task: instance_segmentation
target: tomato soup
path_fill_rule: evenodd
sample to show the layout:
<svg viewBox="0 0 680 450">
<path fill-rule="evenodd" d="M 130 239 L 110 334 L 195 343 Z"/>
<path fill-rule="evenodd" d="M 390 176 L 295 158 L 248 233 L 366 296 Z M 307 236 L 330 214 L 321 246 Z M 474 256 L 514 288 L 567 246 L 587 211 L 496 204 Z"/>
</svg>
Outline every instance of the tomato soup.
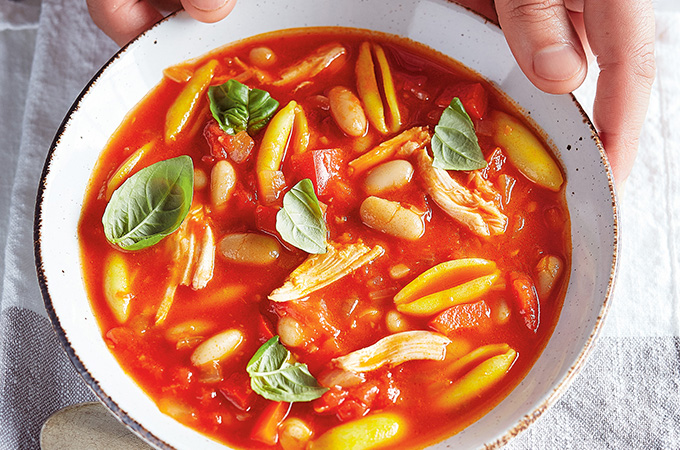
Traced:
<svg viewBox="0 0 680 450">
<path fill-rule="evenodd" d="M 568 280 L 571 252 L 569 217 L 565 200 L 563 171 L 543 137 L 495 87 L 454 61 L 412 41 L 351 29 L 297 29 L 257 36 L 165 70 L 163 80 L 130 112 L 102 152 L 86 194 L 79 230 L 86 284 L 103 337 L 120 364 L 166 415 L 234 448 L 420 448 L 452 436 L 488 412 L 515 388 L 538 358 L 558 320 Z"/>
</svg>

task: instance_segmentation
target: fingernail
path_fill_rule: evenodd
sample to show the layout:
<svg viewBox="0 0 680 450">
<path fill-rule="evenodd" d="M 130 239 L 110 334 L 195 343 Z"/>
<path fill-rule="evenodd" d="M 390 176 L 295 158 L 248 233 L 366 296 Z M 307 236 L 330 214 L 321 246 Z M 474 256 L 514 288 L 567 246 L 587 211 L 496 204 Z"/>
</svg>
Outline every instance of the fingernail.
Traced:
<svg viewBox="0 0 680 450">
<path fill-rule="evenodd" d="M 554 81 L 563 81 L 571 79 L 580 72 L 583 63 L 581 57 L 571 45 L 559 43 L 547 47 L 542 49 L 535 54 L 533 60 L 534 72 L 539 76 L 547 80 Z"/>
<path fill-rule="evenodd" d="M 197 9 L 204 11 L 214 11 L 220 8 L 226 4 L 228 0 L 190 0 L 191 4 Z"/>
</svg>

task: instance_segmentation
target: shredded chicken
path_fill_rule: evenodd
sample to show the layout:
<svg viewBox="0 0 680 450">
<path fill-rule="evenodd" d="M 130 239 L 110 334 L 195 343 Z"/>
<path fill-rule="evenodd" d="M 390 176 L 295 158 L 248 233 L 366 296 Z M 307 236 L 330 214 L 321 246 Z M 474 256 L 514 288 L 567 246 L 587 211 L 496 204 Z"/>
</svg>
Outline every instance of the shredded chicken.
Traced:
<svg viewBox="0 0 680 450">
<path fill-rule="evenodd" d="M 272 81 L 272 76 L 268 73 L 256 67 L 250 66 L 245 63 L 238 57 L 233 58 L 234 63 L 242 69 L 244 74 L 249 74 L 249 76 L 254 76 L 259 82 L 264 83 L 268 83 Z M 243 74 L 242 77 L 246 77 Z"/>
<path fill-rule="evenodd" d="M 452 342 L 447 337 L 435 332 L 420 330 L 396 333 L 385 337 L 372 345 L 353 352 L 347 355 L 333 359 L 332 362 L 341 369 L 353 372 L 365 372 L 375 370 L 385 365 L 391 367 L 413 360 L 443 360 L 446 355 L 446 346 Z"/>
<path fill-rule="evenodd" d="M 303 299 L 313 292 L 327 286 L 353 272 L 362 266 L 372 261 L 383 254 L 384 250 L 381 246 L 377 245 L 371 249 L 360 241 L 354 244 L 340 245 L 329 243 L 327 253 L 310 255 L 304 262 L 291 273 L 282 286 L 271 293 L 268 298 L 273 301 L 280 302 Z"/>
<path fill-rule="evenodd" d="M 179 285 L 191 286 L 193 290 L 202 290 L 213 277 L 216 247 L 214 234 L 211 227 L 204 219 L 205 213 L 202 206 L 191 211 L 178 230 L 171 237 L 174 248 L 173 257 L 175 264 L 171 270 L 171 276 L 162 301 L 156 313 L 156 324 L 162 323 L 167 316 L 174 300 L 176 290 Z"/>
<path fill-rule="evenodd" d="M 317 75 L 326 68 L 338 58 L 347 53 L 346 48 L 340 44 L 332 43 L 321 47 L 303 60 L 296 63 L 282 72 L 280 78 L 272 83 L 275 86 L 283 86 L 299 82 L 313 77 Z"/>
<path fill-rule="evenodd" d="M 203 289 L 212 278 L 213 276 L 215 257 L 215 250 L 216 248 L 214 235 L 210 226 L 206 224 L 204 233 L 199 252 L 194 262 L 194 268 L 193 277 L 191 281 L 191 285 L 192 289 L 197 290 Z M 189 285 L 188 280 L 187 282 L 181 284 Z"/>
<path fill-rule="evenodd" d="M 475 170 L 470 172 L 468 179 L 468 184 L 474 188 L 486 201 L 490 201 L 500 208 L 502 204 L 502 200 L 501 195 L 490 181 L 482 176 L 481 171 Z"/>
<path fill-rule="evenodd" d="M 434 167 L 431 158 L 423 148 L 417 152 L 417 166 L 421 177 L 426 186 L 428 193 L 444 212 L 464 225 L 474 233 L 480 236 L 486 237 L 493 235 L 503 234 L 507 228 L 508 219 L 493 202 L 485 200 L 477 190 L 471 191 L 452 178 L 445 170 Z"/>
</svg>

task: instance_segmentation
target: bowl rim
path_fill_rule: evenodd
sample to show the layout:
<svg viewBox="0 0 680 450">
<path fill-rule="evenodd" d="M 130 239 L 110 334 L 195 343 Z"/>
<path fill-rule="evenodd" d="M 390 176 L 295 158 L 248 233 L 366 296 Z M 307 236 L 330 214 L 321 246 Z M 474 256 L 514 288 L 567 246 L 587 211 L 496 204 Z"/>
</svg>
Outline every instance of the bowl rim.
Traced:
<svg viewBox="0 0 680 450">
<path fill-rule="evenodd" d="M 47 314 L 60 344 L 78 373 L 85 381 L 87 386 L 95 395 L 113 414 L 117 419 L 149 444 L 157 448 L 170 449 L 174 448 L 150 431 L 121 408 L 112 397 L 103 390 L 99 383 L 89 371 L 72 346 L 53 306 L 43 265 L 41 238 L 44 194 L 47 187 L 47 179 L 54 154 L 73 114 L 79 109 L 84 98 L 96 84 L 104 72 L 127 52 L 134 44 L 143 39 L 153 30 L 182 13 L 180 8 L 166 16 L 119 49 L 95 74 L 82 89 L 65 115 L 48 150 L 38 186 L 34 216 L 33 232 L 35 265 L 40 289 Z M 484 449 L 496 449 L 505 445 L 533 423 L 565 393 L 585 364 L 603 327 L 604 320 L 610 308 L 614 285 L 618 273 L 620 244 L 619 235 L 620 231 L 618 198 L 611 166 L 595 126 L 573 93 L 568 95 L 582 117 L 600 154 L 600 158 L 606 173 L 611 200 L 612 214 L 612 262 L 606 292 L 592 331 L 573 364 L 554 388 L 544 395 L 544 400 L 494 440 L 484 444 Z M 476 11 L 453 0 L 444 0 L 483 20 L 486 24 L 495 26 L 500 30 L 499 24 Z"/>
</svg>

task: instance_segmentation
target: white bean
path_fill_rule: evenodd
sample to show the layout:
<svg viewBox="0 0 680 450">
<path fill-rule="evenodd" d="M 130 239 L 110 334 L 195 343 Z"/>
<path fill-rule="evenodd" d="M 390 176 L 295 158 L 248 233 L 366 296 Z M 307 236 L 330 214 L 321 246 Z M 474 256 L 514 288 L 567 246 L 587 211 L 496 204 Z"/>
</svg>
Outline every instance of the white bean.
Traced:
<svg viewBox="0 0 680 450">
<path fill-rule="evenodd" d="M 363 136 L 367 130 L 367 119 L 363 108 L 360 101 L 353 92 L 345 87 L 337 86 L 330 89 L 328 95 L 330 106 L 330 111 L 332 116 L 341 130 L 348 135 L 355 137 Z"/>
<path fill-rule="evenodd" d="M 172 342 L 176 342 L 185 338 L 199 335 L 203 335 L 213 327 L 212 323 L 199 319 L 192 319 L 176 325 L 166 331 L 165 334 L 166 339 Z"/>
<path fill-rule="evenodd" d="M 494 310 L 492 311 L 494 320 L 498 325 L 502 325 L 507 324 L 509 320 L 511 315 L 511 310 L 507 302 L 502 298 L 497 304 Z"/>
<path fill-rule="evenodd" d="M 272 49 L 265 47 L 254 47 L 249 53 L 249 59 L 252 64 L 258 67 L 262 68 L 266 68 L 272 66 L 276 61 L 276 56 Z"/>
<path fill-rule="evenodd" d="M 401 238 L 411 240 L 415 240 L 421 237 L 424 232 L 424 223 L 422 217 L 418 214 L 410 209 L 404 207 L 397 202 L 391 201 L 374 196 L 370 196 L 363 201 L 360 207 L 360 216 L 363 223 L 369 227 L 390 235 Z"/>
<path fill-rule="evenodd" d="M 200 344 L 194 351 L 191 356 L 191 363 L 196 366 L 200 366 L 215 361 L 220 361 L 232 355 L 242 342 L 244 338 L 241 332 L 235 329 L 230 329 L 213 336 Z"/>
<path fill-rule="evenodd" d="M 305 339 L 303 328 L 297 320 L 289 316 L 284 316 L 279 319 L 277 326 L 277 331 L 281 341 L 284 345 L 292 347 L 299 347 L 304 343 Z"/>
<path fill-rule="evenodd" d="M 314 433 L 305 422 L 297 418 L 288 418 L 279 426 L 279 443 L 284 450 L 303 450 Z"/>
<path fill-rule="evenodd" d="M 236 233 L 224 236 L 220 241 L 218 249 L 221 256 L 229 261 L 242 264 L 261 265 L 267 265 L 272 263 L 278 258 L 281 251 L 281 246 L 275 238 L 265 235 L 253 233 Z"/>
<path fill-rule="evenodd" d="M 206 174 L 203 170 L 199 168 L 194 168 L 194 190 L 201 190 L 207 187 L 208 183 L 208 179 Z"/>
<path fill-rule="evenodd" d="M 389 274 L 392 279 L 401 279 L 409 274 L 411 269 L 406 264 L 400 263 L 393 266 L 389 268 Z"/>
<path fill-rule="evenodd" d="M 213 205 L 219 208 L 225 206 L 228 200 L 230 199 L 236 185 L 236 173 L 231 163 L 225 160 L 219 160 L 214 166 L 211 172 L 211 200 Z"/>
<path fill-rule="evenodd" d="M 536 267 L 536 286 L 538 295 L 541 299 L 550 294 L 554 286 L 556 281 L 560 276 L 563 271 L 564 265 L 562 261 L 559 257 L 552 255 L 545 255 L 538 263 Z"/>
<path fill-rule="evenodd" d="M 408 161 L 402 160 L 392 160 L 379 165 L 369 172 L 364 181 L 364 187 L 366 192 L 371 195 L 379 195 L 389 191 L 398 189 L 409 183 L 412 178 L 414 172 L 414 168 Z"/>
<path fill-rule="evenodd" d="M 391 333 L 396 333 L 406 331 L 410 328 L 404 315 L 399 312 L 394 310 L 390 310 L 386 315 L 385 320 L 387 329 Z"/>
</svg>

